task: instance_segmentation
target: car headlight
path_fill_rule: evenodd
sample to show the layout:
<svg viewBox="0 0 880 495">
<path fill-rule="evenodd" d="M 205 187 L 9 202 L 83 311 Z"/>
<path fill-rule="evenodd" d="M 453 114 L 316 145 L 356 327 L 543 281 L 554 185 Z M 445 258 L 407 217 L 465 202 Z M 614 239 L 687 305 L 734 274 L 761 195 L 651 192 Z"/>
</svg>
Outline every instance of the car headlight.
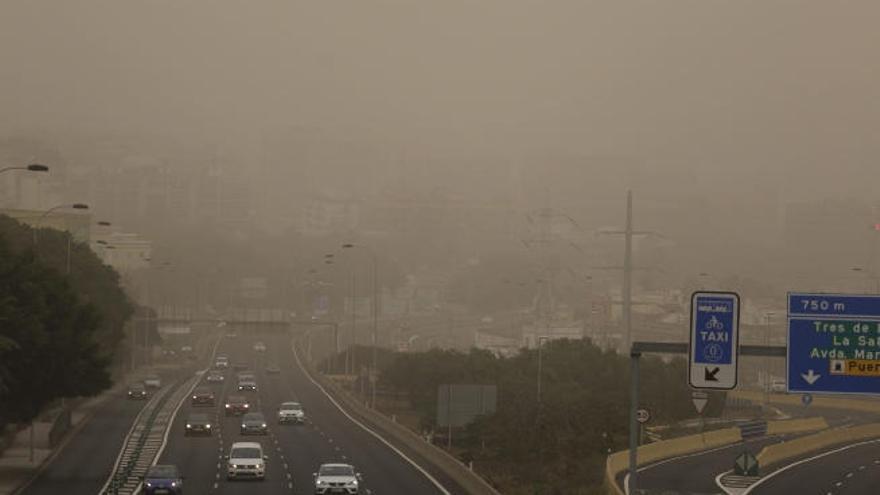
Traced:
<svg viewBox="0 0 880 495">
<path fill-rule="evenodd" d="M 244 424 L 241 424 L 241 428 L 243 429 L 246 428 L 246 424 L 242 423 Z"/>
<path fill-rule="evenodd" d="M 358 486 L 358 482 L 357 480 L 353 480 L 348 482 L 348 485 L 351 486 L 357 487 Z"/>
<path fill-rule="evenodd" d="M 186 428 L 188 429 L 192 428 L 191 424 L 186 424 Z"/>
<path fill-rule="evenodd" d="M 249 408 L 249 404 L 244 404 L 244 408 Z"/>
<path fill-rule="evenodd" d="M 210 424 L 206 424 L 206 428 L 208 429 L 212 428 L 212 425 Z"/>
<path fill-rule="evenodd" d="M 266 422 L 265 424 L 264 422 L 261 427 L 264 428 L 268 427 L 267 426 Z"/>
<path fill-rule="evenodd" d="M 176 481 L 172 481 L 171 486 L 172 487 L 177 487 L 177 483 Z"/>
<path fill-rule="evenodd" d="M 323 486 L 327 484 L 327 482 L 319 479 L 316 483 L 317 486 Z"/>
<path fill-rule="evenodd" d="M 197 396 L 193 395 L 192 398 L 193 400 L 197 399 Z"/>
<path fill-rule="evenodd" d="M 225 408 L 227 408 L 227 409 L 231 407 L 231 405 L 229 404 L 225 404 Z"/>
<path fill-rule="evenodd" d="M 152 488 L 152 484 L 149 481 L 145 483 L 146 487 L 150 488 L 151 486 Z"/>
</svg>

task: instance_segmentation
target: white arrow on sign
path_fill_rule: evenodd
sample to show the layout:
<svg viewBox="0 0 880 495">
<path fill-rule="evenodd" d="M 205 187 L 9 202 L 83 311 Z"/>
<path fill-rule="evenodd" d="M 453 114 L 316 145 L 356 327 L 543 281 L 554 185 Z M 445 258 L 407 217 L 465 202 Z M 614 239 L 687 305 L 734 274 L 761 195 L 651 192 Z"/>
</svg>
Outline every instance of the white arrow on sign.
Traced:
<svg viewBox="0 0 880 495">
<path fill-rule="evenodd" d="M 820 374 L 816 374 L 815 375 L 814 370 L 810 369 L 809 368 L 808 373 L 802 373 L 801 376 L 809 385 L 813 385 L 821 376 Z"/>
</svg>

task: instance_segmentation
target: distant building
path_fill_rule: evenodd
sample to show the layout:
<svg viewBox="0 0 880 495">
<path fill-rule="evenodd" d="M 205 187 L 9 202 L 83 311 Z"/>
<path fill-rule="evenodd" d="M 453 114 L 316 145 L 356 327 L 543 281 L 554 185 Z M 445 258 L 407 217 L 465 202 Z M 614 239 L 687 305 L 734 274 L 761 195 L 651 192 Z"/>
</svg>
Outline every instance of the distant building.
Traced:
<svg viewBox="0 0 880 495">
<path fill-rule="evenodd" d="M 112 233 L 108 235 L 96 236 L 92 243 L 92 248 L 104 262 L 112 267 L 118 272 L 123 274 L 149 267 L 152 253 L 152 242 L 144 239 L 139 235 L 131 233 Z"/>
<path fill-rule="evenodd" d="M 506 357 L 510 357 L 515 355 L 519 352 L 522 345 L 519 339 L 496 335 L 483 331 L 478 331 L 474 333 L 474 347 L 478 349 L 488 351 L 497 356 Z"/>
</svg>

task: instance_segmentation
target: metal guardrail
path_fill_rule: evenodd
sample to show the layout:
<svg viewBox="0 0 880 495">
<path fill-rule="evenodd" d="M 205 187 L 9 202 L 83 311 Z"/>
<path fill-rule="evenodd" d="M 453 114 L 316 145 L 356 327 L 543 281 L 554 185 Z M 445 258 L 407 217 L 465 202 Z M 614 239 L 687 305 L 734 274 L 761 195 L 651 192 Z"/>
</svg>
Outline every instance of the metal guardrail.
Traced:
<svg viewBox="0 0 880 495">
<path fill-rule="evenodd" d="M 161 390 L 142 410 L 123 445 L 119 460 L 107 485 L 100 495 L 133 495 L 140 489 L 141 478 L 152 464 L 164 440 L 164 435 L 172 420 L 177 404 L 183 399 L 188 388 L 197 377 L 177 381 L 173 385 Z"/>
</svg>

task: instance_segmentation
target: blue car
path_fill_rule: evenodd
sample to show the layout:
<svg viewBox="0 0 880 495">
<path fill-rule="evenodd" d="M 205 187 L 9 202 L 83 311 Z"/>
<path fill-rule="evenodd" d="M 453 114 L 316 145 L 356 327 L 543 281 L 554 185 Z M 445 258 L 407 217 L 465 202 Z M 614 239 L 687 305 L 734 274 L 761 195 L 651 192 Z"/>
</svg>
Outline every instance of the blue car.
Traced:
<svg viewBox="0 0 880 495">
<path fill-rule="evenodd" d="M 150 468 L 143 479 L 143 493 L 146 495 L 160 495 L 164 494 L 171 495 L 181 495 L 183 492 L 183 479 L 180 475 L 177 467 L 173 465 L 155 465 Z"/>
</svg>

